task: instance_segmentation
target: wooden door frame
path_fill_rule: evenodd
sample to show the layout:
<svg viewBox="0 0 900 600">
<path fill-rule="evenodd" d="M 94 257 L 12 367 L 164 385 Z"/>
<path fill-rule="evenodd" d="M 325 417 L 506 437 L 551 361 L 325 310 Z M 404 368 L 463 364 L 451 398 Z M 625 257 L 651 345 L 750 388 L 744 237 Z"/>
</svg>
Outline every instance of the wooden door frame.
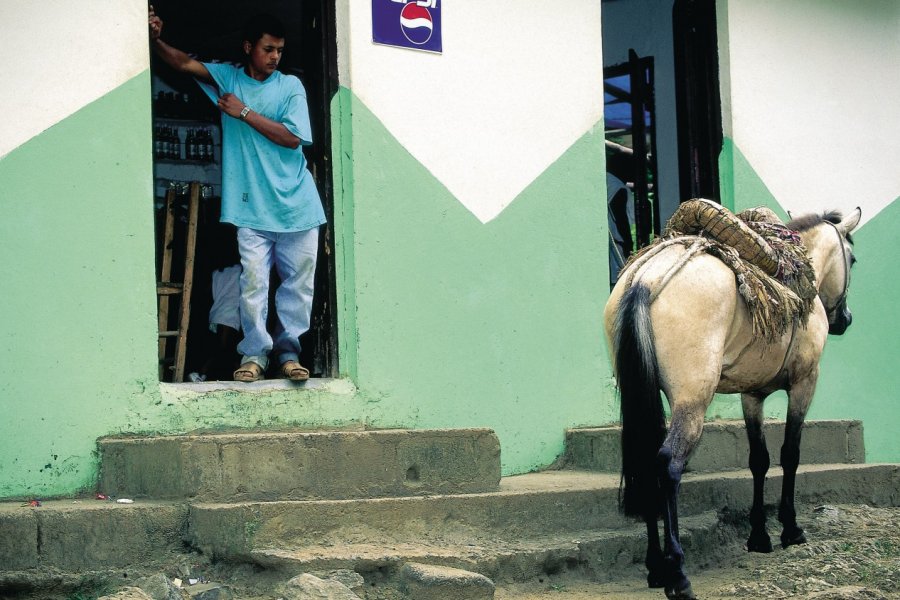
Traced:
<svg viewBox="0 0 900 600">
<path fill-rule="evenodd" d="M 319 250 L 313 306 L 310 323 L 310 331 L 302 337 L 301 358 L 314 374 L 326 377 L 339 376 L 336 273 L 334 240 L 334 179 L 332 153 L 331 102 L 337 92 L 339 84 L 337 58 L 336 0 L 319 0 L 316 4 L 316 11 L 311 20 L 305 18 L 304 27 L 308 26 L 301 36 L 304 55 L 310 57 L 319 54 L 321 59 L 309 73 L 307 82 L 311 119 L 315 137 L 314 150 L 307 154 L 321 195 L 327 223 L 320 231 Z"/>
</svg>

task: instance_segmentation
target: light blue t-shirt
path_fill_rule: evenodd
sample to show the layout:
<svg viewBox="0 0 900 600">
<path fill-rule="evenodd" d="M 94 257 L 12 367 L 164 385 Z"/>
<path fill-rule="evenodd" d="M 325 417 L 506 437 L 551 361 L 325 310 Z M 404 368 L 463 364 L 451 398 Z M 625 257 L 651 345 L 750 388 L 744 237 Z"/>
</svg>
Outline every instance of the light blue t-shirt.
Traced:
<svg viewBox="0 0 900 600">
<path fill-rule="evenodd" d="M 242 67 L 223 63 L 204 63 L 218 88 L 218 93 L 209 85 L 200 85 L 214 102 L 224 93 L 232 93 L 255 112 L 283 125 L 293 134 L 301 139 L 301 147 L 291 149 L 275 144 L 242 120 L 222 114 L 223 164 L 221 221 L 244 227 L 273 232 L 292 232 L 308 230 L 326 222 L 322 204 L 314 181 L 308 169 L 302 146 L 312 144 L 312 138 L 305 89 L 298 78 L 276 71 L 262 83 L 247 75 Z"/>
</svg>

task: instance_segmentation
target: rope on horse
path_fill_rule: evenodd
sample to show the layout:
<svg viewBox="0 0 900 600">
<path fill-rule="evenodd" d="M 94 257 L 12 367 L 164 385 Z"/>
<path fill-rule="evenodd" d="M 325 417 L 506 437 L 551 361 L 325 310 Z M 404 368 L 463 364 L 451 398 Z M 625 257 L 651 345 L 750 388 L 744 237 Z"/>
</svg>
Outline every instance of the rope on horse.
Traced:
<svg viewBox="0 0 900 600">
<path fill-rule="evenodd" d="M 772 211 L 763 207 L 746 210 L 736 215 L 711 200 L 695 199 L 681 204 L 667 224 L 663 235 L 631 257 L 625 267 L 629 272 L 627 283 L 629 288 L 641 266 L 661 251 L 673 245 L 680 245 L 689 249 L 666 274 L 651 296 L 652 302 L 671 278 L 697 253 L 705 252 L 718 258 L 735 273 L 739 293 L 748 306 L 754 336 L 770 343 L 781 337 L 797 322 L 805 326 L 816 296 L 815 276 L 810 260 L 798 234 L 783 225 Z"/>
</svg>

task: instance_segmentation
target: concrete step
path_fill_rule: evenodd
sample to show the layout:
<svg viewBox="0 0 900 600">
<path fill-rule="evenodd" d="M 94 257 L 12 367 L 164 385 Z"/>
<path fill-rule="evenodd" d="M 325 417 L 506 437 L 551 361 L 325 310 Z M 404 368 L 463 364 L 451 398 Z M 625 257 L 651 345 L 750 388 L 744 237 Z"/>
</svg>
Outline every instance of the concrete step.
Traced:
<svg viewBox="0 0 900 600">
<path fill-rule="evenodd" d="M 573 569 L 597 582 L 621 576 L 622 569 L 635 567 L 643 563 L 647 540 L 645 525 L 627 522 L 619 528 L 611 530 L 573 530 L 564 535 L 547 535 L 535 538 L 513 539 L 505 536 L 489 540 L 485 538 L 469 543 L 436 543 L 427 541 L 383 544 L 361 543 L 292 550 L 274 549 L 260 549 L 252 553 L 253 561 L 265 569 L 287 572 L 327 572 L 345 568 L 361 573 L 379 572 L 388 578 L 410 562 L 462 569 L 486 576 L 495 583 L 518 582 Z M 729 531 L 714 510 L 681 520 L 681 539 L 694 565 L 703 563 L 714 555 Z"/>
<path fill-rule="evenodd" d="M 132 504 L 118 504 L 114 502 L 84 499 L 44 501 L 40 507 L 31 507 L 17 503 L 0 503 L 0 583 L 9 572 L 34 570 L 80 573 L 107 568 L 164 561 L 170 553 L 182 551 L 184 546 L 182 537 L 189 510 L 187 504 L 143 501 Z"/>
<path fill-rule="evenodd" d="M 406 430 L 228 433 L 151 437 L 104 438 L 98 441 L 101 463 L 100 490 L 106 494 L 133 498 L 184 499 L 215 501 L 334 499 L 487 492 L 496 490 L 500 477 L 500 449 L 498 437 L 489 429 L 460 429 L 456 430 Z"/>
<path fill-rule="evenodd" d="M 198 503 L 191 506 L 187 536 L 189 543 L 213 558 L 235 561 L 258 561 L 259 551 L 320 552 L 324 549 L 368 545 L 377 548 L 407 548 L 422 545 L 432 548 L 445 548 L 556 536 L 571 536 L 574 532 L 620 530 L 629 523 L 617 511 L 618 475 L 580 471 L 551 471 L 504 478 L 498 492 L 464 495 L 325 501 L 250 502 L 227 504 Z M 900 502 L 900 468 L 896 465 L 804 465 L 797 476 L 798 502 L 863 503 L 879 506 L 893 506 Z M 718 473 L 695 473 L 684 476 L 680 499 L 681 515 L 690 516 L 713 510 L 748 510 L 751 504 L 752 477 L 747 469 Z M 781 482 L 780 470 L 772 469 L 766 491 L 766 502 L 774 506 L 779 501 Z M 423 556 L 401 556 L 403 560 L 423 561 Z"/>
<path fill-rule="evenodd" d="M 121 578 L 160 563 L 182 560 L 186 550 L 200 550 L 211 559 L 260 565 L 269 569 L 318 571 L 347 567 L 364 573 L 391 569 L 410 561 L 476 571 L 498 581 L 514 581 L 567 569 L 593 570 L 592 578 L 642 562 L 644 529 L 617 512 L 618 474 L 578 471 L 553 471 L 503 478 L 498 492 L 375 499 L 224 503 L 167 502 L 138 500 L 132 505 L 86 499 L 50 501 L 35 509 L 18 503 L 0 504 L 0 591 L 44 584 L 75 583 L 104 570 Z M 801 504 L 868 504 L 874 506 L 900 506 L 900 465 L 805 465 L 799 472 L 797 498 Z M 724 509 L 746 512 L 751 502 L 752 479 L 748 470 L 685 475 L 680 500 L 682 523 L 698 545 L 691 563 L 696 565 L 701 552 L 712 555 L 723 545 L 715 514 Z M 766 504 L 776 506 L 780 493 L 780 471 L 773 468 L 767 487 Z"/>
<path fill-rule="evenodd" d="M 805 464 L 860 464 L 865 462 L 862 421 L 824 420 L 819 421 L 807 421 L 804 426 L 801 442 L 801 462 Z M 688 471 L 707 472 L 747 468 L 749 449 L 743 421 L 714 421 L 705 423 L 702 437 L 688 464 Z M 607 472 L 619 472 L 621 467 L 620 427 L 613 427 L 569 429 L 566 433 L 566 464 L 573 468 Z M 772 466 L 780 465 L 780 450 L 784 437 L 784 422 L 772 422 L 765 423 L 764 428 Z"/>
</svg>

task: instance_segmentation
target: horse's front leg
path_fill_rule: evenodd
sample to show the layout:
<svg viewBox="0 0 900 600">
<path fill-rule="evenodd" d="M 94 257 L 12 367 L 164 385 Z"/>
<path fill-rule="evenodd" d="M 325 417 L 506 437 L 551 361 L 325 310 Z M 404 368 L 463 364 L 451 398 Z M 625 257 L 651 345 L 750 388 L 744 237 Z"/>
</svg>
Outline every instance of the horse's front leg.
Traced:
<svg viewBox="0 0 900 600">
<path fill-rule="evenodd" d="M 785 431 L 785 439 L 781 451 L 781 460 L 783 472 L 782 496 L 779 508 L 779 520 L 782 524 L 781 542 L 784 548 L 797 544 L 804 544 L 806 540 L 803 529 L 798 526 L 796 521 L 795 494 L 796 473 L 799 465 L 801 434 L 803 425 L 815 388 L 818 372 L 817 366 L 809 376 L 792 383 L 788 393 L 789 399 Z"/>
<path fill-rule="evenodd" d="M 766 474 L 770 466 L 770 460 L 763 429 L 763 402 L 766 396 L 758 393 L 743 393 L 741 397 L 747 437 L 749 444 L 749 465 L 753 478 L 753 502 L 750 514 L 751 533 L 747 541 L 747 549 L 751 552 L 769 553 L 773 551 L 772 543 L 766 528 L 766 514 L 764 504 L 764 491 Z"/>
<path fill-rule="evenodd" d="M 687 458 L 699 439 L 702 432 L 704 409 L 693 410 L 676 406 L 673 410 L 671 423 L 667 437 L 658 455 L 658 479 L 663 497 L 664 546 L 663 561 L 666 574 L 665 595 L 671 600 L 690 600 L 695 599 L 690 582 L 684 571 L 684 553 L 680 540 L 678 520 L 678 504 L 677 499 L 682 475 Z"/>
</svg>

